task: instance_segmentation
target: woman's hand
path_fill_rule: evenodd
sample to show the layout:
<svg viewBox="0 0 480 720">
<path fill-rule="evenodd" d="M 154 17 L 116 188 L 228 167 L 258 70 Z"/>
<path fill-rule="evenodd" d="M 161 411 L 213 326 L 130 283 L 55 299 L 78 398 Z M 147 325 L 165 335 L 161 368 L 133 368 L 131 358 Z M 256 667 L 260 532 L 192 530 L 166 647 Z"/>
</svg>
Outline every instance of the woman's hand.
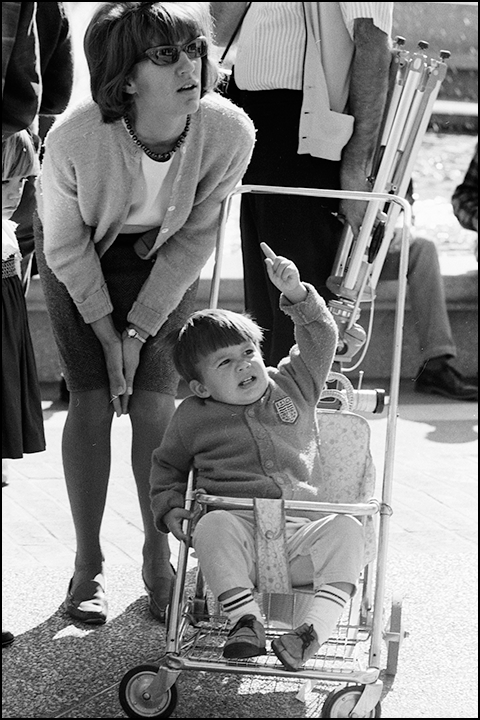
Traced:
<svg viewBox="0 0 480 720">
<path fill-rule="evenodd" d="M 122 405 L 121 396 L 125 395 L 126 387 L 126 383 L 123 368 L 124 364 L 122 342 L 120 335 L 114 325 L 110 314 L 90 324 L 102 346 L 109 380 L 111 400 L 115 412 L 118 417 L 122 414 Z"/>
<path fill-rule="evenodd" d="M 140 354 L 144 343 L 138 339 L 129 337 L 126 331 L 122 335 L 123 359 L 123 363 L 126 386 L 126 391 L 122 398 L 122 410 L 123 414 L 127 414 L 128 410 L 128 405 L 130 397 L 133 393 L 133 387 L 135 374 L 138 368 L 140 360 Z"/>
</svg>

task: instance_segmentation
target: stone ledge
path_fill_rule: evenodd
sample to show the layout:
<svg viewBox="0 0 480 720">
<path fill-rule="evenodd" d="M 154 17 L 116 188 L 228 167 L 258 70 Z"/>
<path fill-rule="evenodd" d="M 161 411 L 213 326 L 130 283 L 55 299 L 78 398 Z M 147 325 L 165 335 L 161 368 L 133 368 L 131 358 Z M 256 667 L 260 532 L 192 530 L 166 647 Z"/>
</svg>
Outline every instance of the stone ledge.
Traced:
<svg viewBox="0 0 480 720">
<path fill-rule="evenodd" d="M 449 310 L 461 310 L 467 308 L 478 307 L 478 270 L 471 270 L 463 274 L 443 275 L 444 286 L 447 303 Z M 239 278 L 221 279 L 219 297 L 219 304 L 225 307 L 239 311 L 243 310 L 243 280 Z M 388 310 L 394 310 L 398 291 L 398 280 L 382 281 L 378 284 L 375 305 L 377 309 Z M 210 278 L 201 278 L 197 298 L 197 308 L 208 306 L 210 288 Z M 407 290 L 407 307 L 408 305 L 408 288 Z"/>
<path fill-rule="evenodd" d="M 466 376 L 475 377 L 478 369 L 478 270 L 474 269 L 466 272 L 443 276 L 448 312 L 453 334 L 457 349 L 457 366 Z M 358 370 L 363 370 L 366 378 L 388 378 L 391 370 L 393 346 L 393 333 L 398 285 L 398 281 L 383 281 L 378 284 L 375 305 L 374 327 L 368 351 Z M 407 289 L 402 356 L 401 378 L 413 378 L 418 371 L 420 361 L 419 344 L 409 303 Z M 243 311 L 243 282 L 241 278 L 230 278 L 221 280 L 218 305 L 236 311 Z M 201 278 L 197 298 L 197 308 L 207 307 L 209 301 L 210 283 L 209 278 Z M 366 327 L 368 325 L 369 313 L 367 306 L 363 306 L 360 323 Z"/>
<path fill-rule="evenodd" d="M 467 273 L 443 276 L 450 320 L 458 352 L 458 366 L 466 375 L 473 376 L 477 373 L 478 351 L 478 270 L 472 270 Z M 398 287 L 398 281 L 382 281 L 378 286 L 375 307 L 375 322 L 371 343 L 365 359 L 359 369 L 364 370 L 366 377 L 385 378 L 390 374 L 395 305 Z M 61 369 L 39 278 L 35 276 L 31 283 L 27 299 L 30 329 L 35 351 L 39 378 L 42 383 L 57 383 L 61 376 Z M 417 372 L 419 362 L 418 341 L 408 302 L 407 294 L 402 361 L 402 378 L 411 377 Z M 220 285 L 219 304 L 223 307 L 236 311 L 242 311 L 244 307 L 243 294 L 243 282 L 241 278 L 223 278 Z M 210 278 L 201 278 L 196 303 L 198 309 L 209 305 Z M 361 324 L 368 324 L 368 311 L 364 310 L 360 319 Z"/>
<path fill-rule="evenodd" d="M 472 305 L 478 305 L 478 270 L 472 270 L 464 274 L 458 275 L 443 275 L 444 286 L 447 303 L 449 310 L 460 310 L 472 307 Z M 378 284 L 377 290 L 376 307 L 384 309 L 393 309 L 395 305 L 398 291 L 398 281 L 383 281 Z M 407 290 L 407 304 L 408 302 L 408 288 Z"/>
</svg>

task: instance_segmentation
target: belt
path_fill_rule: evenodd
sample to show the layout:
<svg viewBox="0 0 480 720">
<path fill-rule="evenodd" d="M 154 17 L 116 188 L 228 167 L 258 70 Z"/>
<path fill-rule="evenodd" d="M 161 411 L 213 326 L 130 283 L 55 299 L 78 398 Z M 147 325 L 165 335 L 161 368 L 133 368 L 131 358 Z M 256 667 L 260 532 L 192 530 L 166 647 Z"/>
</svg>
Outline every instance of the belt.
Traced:
<svg viewBox="0 0 480 720">
<path fill-rule="evenodd" d="M 11 255 L 5 260 L 2 259 L 2 280 L 10 277 L 17 276 L 18 278 L 18 275 L 15 263 L 15 256 Z"/>
</svg>

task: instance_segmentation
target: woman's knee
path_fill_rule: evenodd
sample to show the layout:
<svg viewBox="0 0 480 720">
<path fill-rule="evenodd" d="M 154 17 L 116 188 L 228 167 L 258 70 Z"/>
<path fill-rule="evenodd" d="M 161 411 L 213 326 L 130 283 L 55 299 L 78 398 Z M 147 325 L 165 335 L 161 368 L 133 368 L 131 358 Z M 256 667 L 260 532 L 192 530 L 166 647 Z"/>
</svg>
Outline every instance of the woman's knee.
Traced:
<svg viewBox="0 0 480 720">
<path fill-rule="evenodd" d="M 70 420 L 87 423 L 90 428 L 100 428 L 111 425 L 114 413 L 112 404 L 109 401 L 109 392 L 107 388 L 102 388 L 93 391 L 75 392 L 70 392 L 69 397 L 69 407 L 68 411 Z"/>
<path fill-rule="evenodd" d="M 173 396 L 152 391 L 140 390 L 135 390 L 130 398 L 128 410 L 132 424 L 136 426 L 144 427 L 148 423 L 157 426 L 167 427 L 166 426 L 175 412 L 175 399 Z"/>
</svg>

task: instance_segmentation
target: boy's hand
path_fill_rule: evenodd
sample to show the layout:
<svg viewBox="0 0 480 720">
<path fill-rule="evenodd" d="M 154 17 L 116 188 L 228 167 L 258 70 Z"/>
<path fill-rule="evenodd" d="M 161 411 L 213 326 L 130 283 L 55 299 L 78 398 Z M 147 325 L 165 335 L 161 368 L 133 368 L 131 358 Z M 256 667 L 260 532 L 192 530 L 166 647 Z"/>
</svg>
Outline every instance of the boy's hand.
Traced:
<svg viewBox="0 0 480 720">
<path fill-rule="evenodd" d="M 189 538 L 183 531 L 182 526 L 185 519 L 192 519 L 192 513 L 182 508 L 173 508 L 167 513 L 165 515 L 163 519 L 164 523 L 172 534 L 180 541 L 187 542 Z"/>
<path fill-rule="evenodd" d="M 262 242 L 261 247 L 266 257 L 265 262 L 270 280 L 286 297 L 292 304 L 304 301 L 307 296 L 307 291 L 304 285 L 301 281 L 297 267 L 293 262 L 284 257 L 276 255 L 267 244 Z"/>
</svg>

